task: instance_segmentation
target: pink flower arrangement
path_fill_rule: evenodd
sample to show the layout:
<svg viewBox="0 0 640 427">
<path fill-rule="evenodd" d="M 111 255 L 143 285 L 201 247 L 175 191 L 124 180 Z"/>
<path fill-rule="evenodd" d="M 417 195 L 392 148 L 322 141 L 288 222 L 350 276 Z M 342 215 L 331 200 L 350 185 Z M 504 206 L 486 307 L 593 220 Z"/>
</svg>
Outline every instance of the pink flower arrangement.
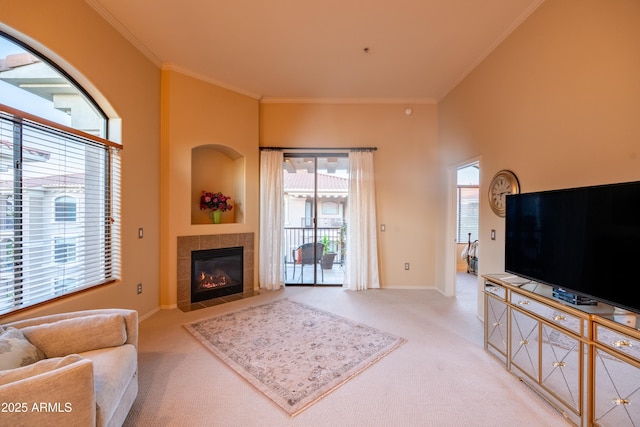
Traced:
<svg viewBox="0 0 640 427">
<path fill-rule="evenodd" d="M 223 212 L 230 210 L 234 207 L 228 202 L 231 198 L 222 194 L 221 192 L 214 193 L 202 191 L 200 202 L 200 209 L 202 210 L 209 209 L 213 211 L 219 210 Z"/>
</svg>

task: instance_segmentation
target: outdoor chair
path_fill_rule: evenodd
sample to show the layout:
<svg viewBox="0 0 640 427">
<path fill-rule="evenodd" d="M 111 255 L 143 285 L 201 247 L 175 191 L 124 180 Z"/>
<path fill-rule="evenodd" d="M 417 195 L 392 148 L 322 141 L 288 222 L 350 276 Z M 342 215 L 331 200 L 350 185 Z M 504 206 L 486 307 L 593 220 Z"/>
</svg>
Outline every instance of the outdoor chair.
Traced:
<svg viewBox="0 0 640 427">
<path fill-rule="evenodd" d="M 295 273 L 296 265 L 300 265 L 300 283 L 303 283 L 304 266 L 309 265 L 320 266 L 325 244 L 319 243 L 307 243 L 300 246 L 295 250 L 293 255 L 295 260 L 294 264 L 293 273 L 294 281 L 295 279 Z M 322 268 L 320 268 L 321 274 L 321 280 L 324 281 L 323 272 Z"/>
</svg>

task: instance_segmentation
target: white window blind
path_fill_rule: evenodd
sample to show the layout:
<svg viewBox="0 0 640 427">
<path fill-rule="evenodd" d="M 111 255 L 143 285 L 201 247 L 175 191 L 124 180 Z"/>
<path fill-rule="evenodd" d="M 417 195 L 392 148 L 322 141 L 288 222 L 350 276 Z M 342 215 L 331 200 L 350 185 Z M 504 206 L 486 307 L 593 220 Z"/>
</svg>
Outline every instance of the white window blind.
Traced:
<svg viewBox="0 0 640 427">
<path fill-rule="evenodd" d="M 457 227 L 457 241 L 460 243 L 467 243 L 470 237 L 472 242 L 478 239 L 478 222 L 479 200 L 479 190 L 478 186 L 458 186 Z M 472 235 L 469 237 L 469 232 Z"/>
<path fill-rule="evenodd" d="M 0 254 L 0 315 L 120 278 L 120 146 L 107 140 L 46 121 L 4 106 L 0 105 L 0 239 L 2 243 Z"/>
</svg>

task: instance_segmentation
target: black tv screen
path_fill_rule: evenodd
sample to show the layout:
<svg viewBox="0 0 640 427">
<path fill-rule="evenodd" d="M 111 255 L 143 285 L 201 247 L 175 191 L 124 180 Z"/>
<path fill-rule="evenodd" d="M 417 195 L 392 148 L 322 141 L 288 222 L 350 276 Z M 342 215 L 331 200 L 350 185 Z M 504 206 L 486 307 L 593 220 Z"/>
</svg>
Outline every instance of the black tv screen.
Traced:
<svg viewBox="0 0 640 427">
<path fill-rule="evenodd" d="M 640 287 L 640 276 L 636 268 L 640 262 L 640 182 L 627 183 L 508 195 L 506 204 L 505 261 L 505 271 L 538 282 L 562 289 L 577 295 L 597 300 L 640 313 L 640 299 L 636 296 Z"/>
</svg>

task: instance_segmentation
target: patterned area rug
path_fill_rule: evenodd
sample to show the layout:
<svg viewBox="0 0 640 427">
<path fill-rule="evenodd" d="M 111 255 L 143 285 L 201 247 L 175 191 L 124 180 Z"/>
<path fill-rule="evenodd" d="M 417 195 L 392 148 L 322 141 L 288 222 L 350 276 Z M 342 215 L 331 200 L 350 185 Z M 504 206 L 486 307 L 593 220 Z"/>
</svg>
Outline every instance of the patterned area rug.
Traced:
<svg viewBox="0 0 640 427">
<path fill-rule="evenodd" d="M 301 303 L 284 299 L 184 325 L 186 329 L 198 339 L 213 353 L 292 416 L 300 412 L 404 343 L 404 339 Z"/>
</svg>

